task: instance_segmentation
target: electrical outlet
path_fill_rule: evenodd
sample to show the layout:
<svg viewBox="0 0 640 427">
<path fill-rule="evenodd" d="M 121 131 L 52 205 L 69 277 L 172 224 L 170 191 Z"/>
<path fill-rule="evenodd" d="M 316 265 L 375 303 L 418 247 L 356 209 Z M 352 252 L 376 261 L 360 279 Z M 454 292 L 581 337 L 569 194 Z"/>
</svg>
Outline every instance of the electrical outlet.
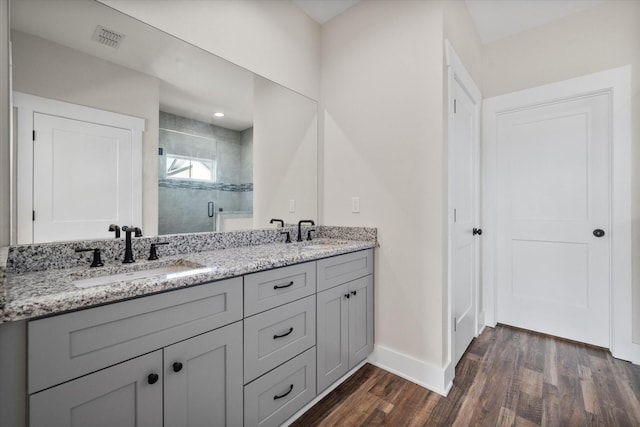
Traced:
<svg viewBox="0 0 640 427">
<path fill-rule="evenodd" d="M 359 197 L 355 196 L 353 197 L 352 198 L 352 213 L 360 213 L 360 201 Z"/>
<path fill-rule="evenodd" d="M 294 199 L 290 199 L 289 202 L 289 213 L 295 213 L 295 201 Z"/>
</svg>

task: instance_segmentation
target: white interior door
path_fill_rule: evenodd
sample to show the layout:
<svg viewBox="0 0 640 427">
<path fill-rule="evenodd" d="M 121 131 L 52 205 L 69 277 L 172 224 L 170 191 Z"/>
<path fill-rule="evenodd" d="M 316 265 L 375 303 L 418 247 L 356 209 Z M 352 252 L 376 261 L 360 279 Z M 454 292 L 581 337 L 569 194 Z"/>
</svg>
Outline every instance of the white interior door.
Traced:
<svg viewBox="0 0 640 427">
<path fill-rule="evenodd" d="M 477 129 L 476 107 L 464 88 L 455 80 L 452 87 L 455 102 L 453 118 L 454 122 L 451 139 L 452 170 L 449 175 L 451 179 L 451 206 L 453 210 L 452 239 L 451 282 L 453 299 L 452 304 L 454 328 L 454 365 L 457 363 L 476 334 L 477 298 L 477 245 L 474 230 L 477 224 L 477 200 L 478 154 L 476 133 Z"/>
<path fill-rule="evenodd" d="M 33 148 L 33 243 L 54 241 L 109 237 L 108 224 L 128 225 L 133 223 L 132 196 L 132 136 L 130 130 L 34 112 L 33 121 L 35 136 Z"/>
<path fill-rule="evenodd" d="M 610 136 L 609 95 L 602 93 L 540 104 L 534 107 L 517 109 L 499 114 L 496 123 L 497 183 L 496 253 L 497 257 L 497 318 L 498 322 L 609 348 L 610 202 L 609 188 Z M 602 230 L 603 236 L 594 236 L 594 230 Z"/>
</svg>

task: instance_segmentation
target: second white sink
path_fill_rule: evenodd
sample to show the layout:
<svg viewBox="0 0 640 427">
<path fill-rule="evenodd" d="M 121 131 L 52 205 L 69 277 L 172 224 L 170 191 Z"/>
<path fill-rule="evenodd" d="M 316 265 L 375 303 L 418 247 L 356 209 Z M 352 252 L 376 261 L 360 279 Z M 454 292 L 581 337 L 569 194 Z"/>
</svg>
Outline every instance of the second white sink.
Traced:
<svg viewBox="0 0 640 427">
<path fill-rule="evenodd" d="M 340 240 L 317 240 L 316 243 L 310 244 L 305 244 L 300 248 L 303 250 L 314 250 L 331 248 L 332 247 L 342 245 L 349 243 L 348 241 Z"/>
</svg>

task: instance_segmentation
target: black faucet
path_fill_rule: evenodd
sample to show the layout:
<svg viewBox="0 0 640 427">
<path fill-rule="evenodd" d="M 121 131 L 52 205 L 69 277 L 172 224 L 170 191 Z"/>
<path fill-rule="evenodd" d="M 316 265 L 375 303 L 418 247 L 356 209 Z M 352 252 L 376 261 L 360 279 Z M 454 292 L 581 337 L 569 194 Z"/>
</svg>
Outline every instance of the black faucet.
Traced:
<svg viewBox="0 0 640 427">
<path fill-rule="evenodd" d="M 303 242 L 301 229 L 301 224 L 306 223 L 311 225 L 315 225 L 314 221 L 312 220 L 300 220 L 298 223 L 298 231 L 297 242 Z"/>
<path fill-rule="evenodd" d="M 280 223 L 280 227 L 284 227 L 284 221 L 281 219 L 275 219 L 275 218 L 270 220 L 270 224 L 273 224 L 274 222 L 278 222 Z"/>
<path fill-rule="evenodd" d="M 110 224 L 108 230 L 110 232 L 115 232 L 115 238 L 120 238 L 121 236 L 120 230 L 121 230 L 119 226 L 114 224 Z"/>
<path fill-rule="evenodd" d="M 131 263 L 135 262 L 133 256 L 131 240 L 131 234 L 134 233 L 136 237 L 141 237 L 142 235 L 141 229 L 139 227 L 127 226 L 123 226 L 122 229 L 125 233 L 125 253 L 123 263 Z"/>
</svg>

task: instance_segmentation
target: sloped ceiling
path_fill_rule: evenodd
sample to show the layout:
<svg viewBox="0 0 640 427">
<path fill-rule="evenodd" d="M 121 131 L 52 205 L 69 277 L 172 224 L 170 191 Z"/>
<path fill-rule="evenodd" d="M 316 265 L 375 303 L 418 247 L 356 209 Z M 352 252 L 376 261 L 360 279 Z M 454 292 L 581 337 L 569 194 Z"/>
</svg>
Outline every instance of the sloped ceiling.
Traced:
<svg viewBox="0 0 640 427">
<path fill-rule="evenodd" d="M 464 0 L 483 43 L 489 43 L 547 23 L 578 12 L 609 0 Z M 294 4 L 301 8 L 304 12 L 318 23 L 323 24 L 360 2 L 369 0 L 291 0 Z M 385 0 L 389 1 L 400 1 L 398 0 Z"/>
</svg>

